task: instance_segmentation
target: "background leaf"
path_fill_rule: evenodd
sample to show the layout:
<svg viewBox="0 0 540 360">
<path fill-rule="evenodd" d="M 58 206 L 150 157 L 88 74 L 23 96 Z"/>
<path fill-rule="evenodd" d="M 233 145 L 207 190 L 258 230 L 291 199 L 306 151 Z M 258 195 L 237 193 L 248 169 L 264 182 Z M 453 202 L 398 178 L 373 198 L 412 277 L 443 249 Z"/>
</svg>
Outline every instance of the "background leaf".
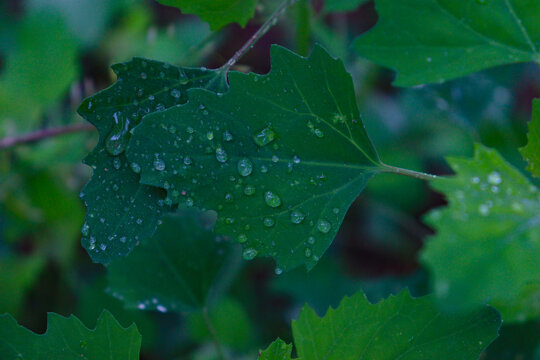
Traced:
<svg viewBox="0 0 540 360">
<path fill-rule="evenodd" d="M 527 169 L 534 175 L 540 179 L 540 99 L 535 99 L 533 103 L 532 119 L 529 125 L 528 143 L 525 147 L 520 150 L 524 158 L 528 161 L 529 165 Z"/>
<path fill-rule="evenodd" d="M 194 14 L 200 16 L 202 20 L 208 22 L 214 31 L 230 23 L 236 22 L 242 26 L 245 26 L 249 19 L 253 17 L 257 0 L 156 0 L 165 5 L 173 6 L 178 8 L 183 12 L 187 14 Z"/>
<path fill-rule="evenodd" d="M 449 178 L 440 178 L 432 182 L 433 187 L 446 195 L 450 206 L 434 210 L 426 217 L 426 222 L 435 229 L 437 234 L 429 240 L 422 254 L 423 261 L 432 271 L 434 275 L 433 287 L 435 294 L 448 310 L 464 310 L 492 300 L 509 304 L 518 301 L 520 293 L 526 284 L 540 282 L 540 226 L 540 199 L 538 189 L 528 181 L 526 177 L 510 165 L 495 151 L 477 144 L 474 159 L 447 159 L 450 165 L 457 175 Z M 506 313 L 502 307 L 504 321 L 516 320 L 511 313 Z"/>
<path fill-rule="evenodd" d="M 244 258 L 249 260 L 258 255 L 275 257 L 279 272 L 303 264 L 312 269 L 334 238 L 349 206 L 381 165 L 376 152 L 364 129 L 356 106 L 353 84 L 341 61 L 331 58 L 321 47 L 316 47 L 310 58 L 303 58 L 275 45 L 272 49 L 273 69 L 268 75 L 229 73 L 230 91 L 221 96 L 204 90 L 190 91 L 190 100 L 186 105 L 146 117 L 144 123 L 136 128 L 128 150 L 128 160 L 141 166 L 141 183 L 166 188 L 168 195 L 166 201 L 218 211 L 216 231 L 235 238 L 244 245 Z"/>
<path fill-rule="evenodd" d="M 540 24 L 537 20 L 540 12 L 540 2 L 525 0 L 463 0 L 458 2 L 453 0 L 405 0 L 397 2 L 392 0 L 375 0 L 379 19 L 376 27 L 355 41 L 355 48 L 360 54 L 377 63 L 395 69 L 398 73 L 395 86 L 412 86 L 426 83 L 439 82 L 466 75 L 489 67 L 518 62 L 536 61 L 540 63 Z"/>
<path fill-rule="evenodd" d="M 110 313 L 104 311 L 99 318 L 95 330 L 90 330 L 84 326 L 80 320 L 73 316 L 66 318 L 53 313 L 48 313 L 48 331 L 42 335 L 36 334 L 19 325 L 11 316 L 6 314 L 0 316 L 0 352 L 5 360 L 18 359 L 56 359 L 61 360 L 65 359 L 82 358 L 90 360 L 100 360 L 104 359 L 119 360 L 138 360 L 141 337 L 134 324 L 126 329 L 122 328 Z"/>
<path fill-rule="evenodd" d="M 124 151 L 130 136 L 130 130 L 139 123 L 146 114 L 164 109 L 187 101 L 187 89 L 194 87 L 202 87 L 218 90 L 227 88 L 220 72 L 203 69 L 182 68 L 155 61 L 136 58 L 131 61 L 112 66 L 119 79 L 114 85 L 85 100 L 79 108 L 79 113 L 98 128 L 100 135 L 99 143 L 84 161 L 94 169 L 92 178 L 82 191 L 81 196 L 87 207 L 86 221 L 82 230 L 83 237 L 82 242 L 94 262 L 107 263 L 120 256 L 125 256 L 139 240 L 152 235 L 162 214 L 168 210 L 160 190 L 139 183 L 140 165 L 128 163 Z"/>
<path fill-rule="evenodd" d="M 406 290 L 373 305 L 360 293 L 343 299 L 339 307 L 335 309 L 330 308 L 326 314 L 320 319 L 310 307 L 304 307 L 297 320 L 292 323 L 294 341 L 300 359 L 310 359 L 324 356 L 327 360 L 369 359 L 376 360 L 397 359 L 465 359 L 476 360 L 484 348 L 496 338 L 501 321 L 500 317 L 494 309 L 486 307 L 473 313 L 462 316 L 445 316 L 436 309 L 431 297 L 426 297 L 413 299 Z"/>
<path fill-rule="evenodd" d="M 282 339 L 278 339 L 268 346 L 268 348 L 263 351 L 259 355 L 259 360 L 291 360 L 292 344 L 286 344 Z"/>
<path fill-rule="evenodd" d="M 200 311 L 219 296 L 237 271 L 240 260 L 239 249 L 211 232 L 203 223 L 208 220 L 208 214 L 201 214 L 194 209 L 166 215 L 152 238 L 142 240 L 140 245 L 127 257 L 116 260 L 108 269 L 109 293 L 123 301 L 126 307 L 131 309 L 185 312 L 193 312 Z"/>
</svg>

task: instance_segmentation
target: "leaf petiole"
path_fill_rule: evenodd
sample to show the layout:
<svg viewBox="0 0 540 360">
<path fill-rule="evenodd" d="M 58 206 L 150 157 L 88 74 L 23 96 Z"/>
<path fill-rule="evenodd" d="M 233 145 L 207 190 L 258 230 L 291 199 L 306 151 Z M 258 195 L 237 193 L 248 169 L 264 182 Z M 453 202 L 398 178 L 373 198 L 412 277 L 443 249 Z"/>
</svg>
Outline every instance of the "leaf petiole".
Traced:
<svg viewBox="0 0 540 360">
<path fill-rule="evenodd" d="M 388 165 L 387 165 L 383 163 L 382 166 L 380 170 L 381 172 L 390 173 L 401 175 L 423 180 L 429 181 L 439 178 L 435 175 L 429 174 L 401 168 Z"/>
</svg>

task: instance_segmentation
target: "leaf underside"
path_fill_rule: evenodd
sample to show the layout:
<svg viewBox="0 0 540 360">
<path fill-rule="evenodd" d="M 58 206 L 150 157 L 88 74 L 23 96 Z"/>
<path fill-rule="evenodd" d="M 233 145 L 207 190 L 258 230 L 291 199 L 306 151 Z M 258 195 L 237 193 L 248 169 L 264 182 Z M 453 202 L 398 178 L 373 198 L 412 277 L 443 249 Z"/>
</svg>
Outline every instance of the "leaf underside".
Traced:
<svg viewBox="0 0 540 360">
<path fill-rule="evenodd" d="M 222 292 L 238 269 L 240 262 L 239 249 L 213 233 L 205 224 L 208 214 L 203 214 L 193 209 L 183 210 L 163 216 L 163 222 L 152 237 L 143 241 L 129 256 L 117 260 L 109 266 L 107 276 L 109 284 L 108 292 L 123 302 L 127 308 L 146 310 L 189 312 L 199 311 Z"/>
<path fill-rule="evenodd" d="M 222 95 L 199 89 L 190 90 L 188 103 L 147 117 L 135 130 L 127 151 L 130 161 L 141 166 L 141 183 L 167 189 L 167 201 L 218 211 L 216 231 L 244 243 L 244 258 L 250 259 L 257 255 L 274 257 L 278 264 L 277 273 L 304 264 L 309 268 L 313 267 L 334 239 L 347 209 L 381 165 L 377 154 L 365 131 L 357 109 L 352 81 L 341 61 L 332 58 L 320 47 L 316 47 L 309 58 L 303 58 L 275 45 L 271 50 L 273 68 L 268 75 L 229 73 L 230 90 Z"/>
<path fill-rule="evenodd" d="M 141 337 L 134 323 L 128 328 L 122 327 L 109 312 L 104 311 L 97 320 L 96 328 L 92 330 L 86 328 L 82 322 L 74 316 L 66 318 L 54 313 L 48 313 L 48 328 L 45 334 L 41 335 L 32 332 L 17 324 L 16 320 L 8 314 L 0 315 L 0 352 L 2 359 L 11 360 L 25 360 L 44 359 L 67 360 L 76 359 L 99 360 L 105 359 L 116 360 L 138 360 L 141 341 Z"/>
<path fill-rule="evenodd" d="M 473 73 L 490 67 L 519 62 L 540 61 L 540 22 L 537 17 L 540 12 L 540 2 L 528 0 L 428 0 L 376 0 L 376 6 L 380 21 L 371 31 L 355 40 L 355 48 L 363 56 L 379 64 L 395 69 L 398 73 L 395 84 L 399 86 L 411 86 L 436 82 L 441 82 Z"/>
<path fill-rule="evenodd" d="M 117 257 L 124 256 L 132 250 L 141 239 L 148 237 L 154 232 L 159 218 L 170 209 L 163 201 L 164 191 L 139 183 L 138 169 L 128 163 L 124 151 L 130 136 L 130 132 L 141 120 L 147 114 L 187 102 L 187 89 L 194 87 L 201 87 L 219 91 L 226 90 L 226 85 L 220 72 L 207 70 L 175 67 L 165 63 L 138 58 L 128 62 L 114 65 L 113 69 L 117 76 L 117 81 L 112 86 L 85 100 L 77 111 L 98 129 L 100 136 L 99 142 L 92 152 L 83 161 L 93 168 L 93 176 L 80 194 L 87 207 L 86 221 L 82 229 L 82 244 L 94 262 L 109 263 Z"/>
<path fill-rule="evenodd" d="M 509 308 L 522 302 L 524 289 L 532 283 L 540 283 L 540 192 L 527 178 L 509 164 L 495 151 L 477 144 L 474 159 L 447 159 L 457 176 L 434 180 L 431 185 L 447 197 L 449 205 L 429 213 L 425 220 L 438 232 L 428 242 L 421 257 L 434 273 L 434 291 L 440 302 L 450 310 L 461 310 L 474 307 L 484 303 L 503 303 Z M 519 314 L 506 314 L 501 307 L 505 321 L 523 320 Z"/>
</svg>

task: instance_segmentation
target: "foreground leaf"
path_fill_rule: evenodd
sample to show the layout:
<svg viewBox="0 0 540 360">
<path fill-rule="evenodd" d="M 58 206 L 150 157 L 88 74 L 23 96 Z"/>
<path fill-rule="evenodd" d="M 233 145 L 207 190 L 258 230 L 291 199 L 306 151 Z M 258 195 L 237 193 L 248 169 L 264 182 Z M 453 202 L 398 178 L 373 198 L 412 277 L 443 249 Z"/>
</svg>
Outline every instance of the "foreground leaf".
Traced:
<svg viewBox="0 0 540 360">
<path fill-rule="evenodd" d="M 238 269 L 240 258 L 239 249 L 215 235 L 202 225 L 206 218 L 194 209 L 166 215 L 163 221 L 152 238 L 143 240 L 139 246 L 127 257 L 119 259 L 108 267 L 109 293 L 124 302 L 127 308 L 166 311 L 188 312 L 199 311 L 222 292 Z"/>
<path fill-rule="evenodd" d="M 528 170 L 536 177 L 540 178 L 540 99 L 535 99 L 533 103 L 532 120 L 529 125 L 528 144 L 524 148 L 520 149 L 523 156 L 529 163 Z"/>
<path fill-rule="evenodd" d="M 434 274 L 434 291 L 439 300 L 450 310 L 463 310 L 487 302 L 504 303 L 511 308 L 513 303 L 522 301 L 521 296 L 524 287 L 531 283 L 540 283 L 540 192 L 518 171 L 510 165 L 496 151 L 477 145 L 474 159 L 447 159 L 457 176 L 437 179 L 432 182 L 433 187 L 446 195 L 449 205 L 431 212 L 426 219 L 428 224 L 435 228 L 437 233 L 427 244 L 421 257 Z M 513 312 L 509 314 L 501 307 L 505 321 L 516 320 Z"/>
<path fill-rule="evenodd" d="M 234 22 L 239 24 L 244 27 L 249 19 L 253 17 L 257 0 L 156 0 L 165 5 L 173 6 L 179 8 L 183 13 L 190 14 L 194 14 L 201 17 L 202 20 L 208 22 L 212 30 L 216 30 L 230 23 Z"/>
<path fill-rule="evenodd" d="M 416 360 L 449 359 L 477 360 L 480 354 L 497 336 L 501 321 L 499 314 L 488 306 L 467 315 L 457 316 L 446 316 L 438 311 L 431 297 L 412 298 L 406 290 L 372 305 L 361 292 L 351 297 L 345 297 L 336 309 L 331 308 L 321 319 L 308 305 L 303 308 L 297 320 L 292 323 L 294 341 L 299 359 L 354 360 L 362 359 L 377 360 Z M 284 343 L 273 343 L 270 349 L 279 349 Z"/>
<path fill-rule="evenodd" d="M 194 87 L 203 87 L 218 91 L 225 89 L 222 74 L 216 71 L 175 67 L 165 63 L 136 58 L 131 61 L 112 66 L 118 78 L 115 84 L 84 101 L 78 111 L 87 120 L 96 126 L 100 135 L 99 143 L 84 161 L 94 169 L 92 178 L 82 191 L 81 196 L 87 207 L 86 221 L 82 230 L 83 237 L 82 243 L 94 262 L 109 263 L 117 257 L 126 255 L 141 239 L 151 236 L 157 225 L 157 221 L 168 208 L 164 205 L 162 191 L 139 183 L 138 164 L 129 164 L 125 156 L 124 151 L 130 136 L 131 129 L 141 122 L 142 116 L 187 102 L 187 89 Z"/>
<path fill-rule="evenodd" d="M 395 84 L 399 86 L 408 86 L 444 81 L 495 66 L 519 62 L 540 61 L 540 23 L 537 18 L 540 13 L 540 2 L 528 0 L 428 0 L 376 0 L 376 6 L 379 16 L 379 21 L 375 28 L 355 41 L 355 47 L 360 54 L 377 63 L 395 69 L 398 73 Z"/>
<path fill-rule="evenodd" d="M 277 339 L 265 350 L 260 352 L 258 360 L 291 360 L 292 344 L 286 344 L 282 339 Z"/>
<path fill-rule="evenodd" d="M 185 204 L 218 211 L 216 232 L 236 238 L 245 245 L 244 258 L 251 259 L 258 255 L 275 257 L 278 264 L 277 272 L 303 264 L 312 268 L 334 239 L 348 208 L 370 179 L 382 166 L 375 150 L 365 131 L 356 106 L 353 84 L 341 61 L 332 58 L 318 46 L 309 58 L 302 58 L 276 45 L 272 49 L 272 71 L 267 75 L 230 73 L 230 92 L 221 95 L 202 90 L 190 90 L 190 100 L 186 105 L 148 116 L 135 130 L 128 149 L 129 160 L 140 165 L 142 183 L 167 189 L 169 202 Z"/>
<path fill-rule="evenodd" d="M 0 316 L 0 352 L 2 359 L 11 360 L 26 360 L 43 359 L 68 360 L 75 359 L 100 360 L 104 359 L 117 360 L 138 360 L 141 341 L 141 337 L 134 324 L 124 330 L 109 312 L 105 311 L 99 317 L 95 330 L 91 330 L 85 327 L 80 320 L 73 316 L 66 318 L 53 313 L 48 313 L 48 331 L 42 335 L 36 334 L 17 324 L 16 320 L 7 314 Z"/>
</svg>

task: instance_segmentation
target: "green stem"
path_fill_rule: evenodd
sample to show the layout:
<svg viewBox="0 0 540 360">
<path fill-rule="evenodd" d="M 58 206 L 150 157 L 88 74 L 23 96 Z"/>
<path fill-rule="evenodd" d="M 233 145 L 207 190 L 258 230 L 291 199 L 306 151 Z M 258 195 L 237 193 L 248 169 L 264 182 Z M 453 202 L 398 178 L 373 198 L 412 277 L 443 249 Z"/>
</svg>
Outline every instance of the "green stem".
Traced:
<svg viewBox="0 0 540 360">
<path fill-rule="evenodd" d="M 255 43 L 267 33 L 277 22 L 282 15 L 286 12 L 287 8 L 293 4 L 298 0 L 284 0 L 280 6 L 276 10 L 267 20 L 250 38 L 234 55 L 231 59 L 228 60 L 226 64 L 221 67 L 226 75 L 232 67 L 253 47 Z"/>
<path fill-rule="evenodd" d="M 17 136 L 0 139 L 0 150 L 2 150 L 13 147 L 17 145 L 30 143 L 39 141 L 45 139 L 67 134 L 82 132 L 94 131 L 95 127 L 88 123 L 83 123 L 77 124 L 68 125 L 60 127 L 37 130 L 37 131 Z"/>
<path fill-rule="evenodd" d="M 209 316 L 208 309 L 206 306 L 203 308 L 202 315 L 203 317 L 208 330 L 212 338 L 220 359 L 222 360 L 226 360 L 227 359 L 224 352 L 220 342 L 218 338 L 214 327 Z"/>
<path fill-rule="evenodd" d="M 429 174 L 421 172 L 405 169 L 400 168 L 384 164 L 383 165 L 382 172 L 398 174 L 399 175 L 407 176 L 423 180 L 429 181 L 439 178 L 435 175 Z"/>
</svg>

